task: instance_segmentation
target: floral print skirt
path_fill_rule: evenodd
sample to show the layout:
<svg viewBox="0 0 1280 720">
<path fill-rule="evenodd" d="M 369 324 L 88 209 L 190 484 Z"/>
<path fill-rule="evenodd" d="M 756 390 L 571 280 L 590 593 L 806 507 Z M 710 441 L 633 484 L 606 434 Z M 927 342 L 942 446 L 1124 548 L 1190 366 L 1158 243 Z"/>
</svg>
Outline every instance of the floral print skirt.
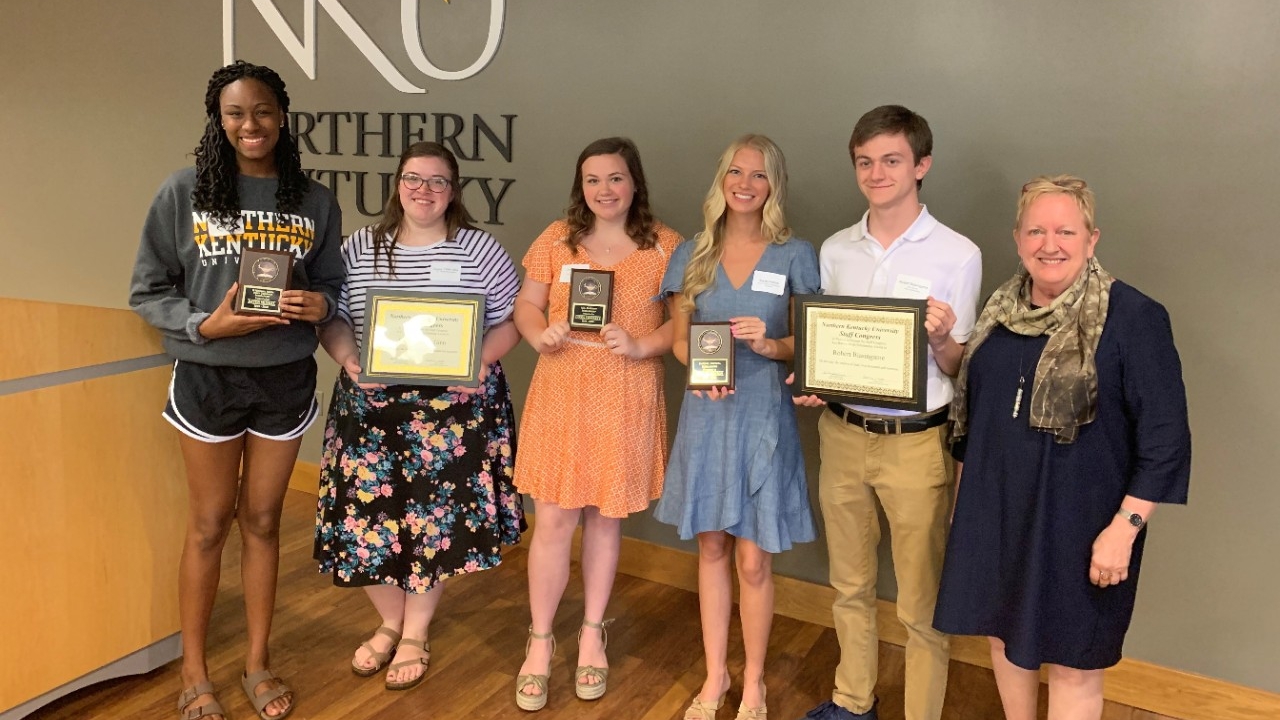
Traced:
<svg viewBox="0 0 1280 720">
<path fill-rule="evenodd" d="M 520 495 L 512 485 L 515 450 L 515 428 L 509 389 L 500 364 L 494 363 L 480 392 L 473 395 L 447 392 L 443 388 L 396 385 L 374 390 L 363 390 L 339 370 L 325 429 L 313 557 L 338 586 L 396 585 L 407 592 L 425 593 L 445 578 L 498 566 L 501 546 L 519 543 L 525 524 Z"/>
</svg>

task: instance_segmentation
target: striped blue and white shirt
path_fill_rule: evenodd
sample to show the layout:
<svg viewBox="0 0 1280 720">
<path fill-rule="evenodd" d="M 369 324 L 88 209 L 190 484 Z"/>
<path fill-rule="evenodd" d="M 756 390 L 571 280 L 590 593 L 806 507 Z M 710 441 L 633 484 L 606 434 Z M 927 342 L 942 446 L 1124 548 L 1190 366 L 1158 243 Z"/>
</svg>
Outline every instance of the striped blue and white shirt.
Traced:
<svg viewBox="0 0 1280 720">
<path fill-rule="evenodd" d="M 492 235 L 480 229 L 460 229 L 454 237 L 428 247 L 407 247 L 396 245 L 394 251 L 395 276 L 389 276 L 386 254 L 379 256 L 375 271 L 372 226 L 365 226 L 347 238 L 342 249 L 347 275 L 341 291 L 338 313 L 354 330 L 357 343 L 362 349 L 365 308 L 365 291 L 369 288 L 396 289 L 432 292 L 485 294 L 485 330 L 511 318 L 520 283 L 514 264 L 506 251 Z"/>
</svg>

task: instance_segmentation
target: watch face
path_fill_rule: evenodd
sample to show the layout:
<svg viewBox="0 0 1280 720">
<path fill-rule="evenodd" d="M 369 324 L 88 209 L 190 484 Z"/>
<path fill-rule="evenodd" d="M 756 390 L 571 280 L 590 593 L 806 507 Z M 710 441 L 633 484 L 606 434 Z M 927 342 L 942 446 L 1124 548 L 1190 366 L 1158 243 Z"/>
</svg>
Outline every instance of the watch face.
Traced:
<svg viewBox="0 0 1280 720">
<path fill-rule="evenodd" d="M 1128 517 L 1129 523 L 1135 527 L 1141 528 L 1144 524 L 1144 520 L 1139 514 L 1135 513 L 1131 513 Z"/>
</svg>

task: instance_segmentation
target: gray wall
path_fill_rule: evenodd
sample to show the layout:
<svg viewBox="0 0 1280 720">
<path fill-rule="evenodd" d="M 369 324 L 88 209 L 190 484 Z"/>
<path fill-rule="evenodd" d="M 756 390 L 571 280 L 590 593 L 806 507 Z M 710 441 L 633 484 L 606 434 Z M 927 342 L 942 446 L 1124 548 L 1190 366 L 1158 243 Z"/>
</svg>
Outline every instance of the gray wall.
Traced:
<svg viewBox="0 0 1280 720">
<path fill-rule="evenodd" d="M 455 83 L 433 80 L 414 69 L 400 39 L 399 3 L 383 0 L 344 4 L 396 68 L 430 92 L 406 95 L 388 85 L 320 7 L 317 80 L 307 79 L 248 0 L 235 0 L 237 54 L 282 71 L 297 110 L 480 114 L 488 120 L 516 114 L 511 163 L 489 150 L 463 174 L 514 178 L 493 231 L 516 257 L 564 205 L 577 151 L 598 135 L 629 134 L 642 148 L 657 213 L 687 235 L 697 231 L 700 201 L 722 146 L 746 130 L 768 133 L 786 150 L 792 174 L 790 217 L 799 235 L 818 243 L 864 210 L 844 146 L 859 114 L 885 102 L 905 103 L 931 120 L 936 136 L 935 163 L 922 195 L 933 213 L 984 247 L 987 291 L 1013 271 L 1015 256 L 1009 233 L 1016 191 L 1031 175 L 1067 171 L 1086 176 L 1100 197 L 1101 259 L 1112 272 L 1167 304 L 1184 361 L 1196 444 L 1191 507 L 1162 509 L 1152 525 L 1142 589 L 1127 651 L 1136 658 L 1280 692 L 1275 647 L 1280 646 L 1277 510 L 1280 498 L 1272 460 L 1280 395 L 1270 364 L 1280 351 L 1271 311 L 1280 245 L 1270 241 L 1265 208 L 1280 193 L 1273 128 L 1280 109 L 1280 5 L 1266 0 L 1085 2 L 926 2 L 607 0 L 511 2 L 498 55 L 479 75 Z M 140 223 L 154 190 L 168 173 L 185 164 L 201 130 L 204 83 L 222 59 L 222 3 L 11 0 L 0 7 L 0 203 L 0 246 L 4 251 L 4 295 L 122 308 Z M 484 42 L 488 2 L 420 2 L 424 43 L 437 66 L 468 66 Z M 779 557 L 778 572 L 824 581 L 827 554 L 821 541 Z M 307 156 L 306 167 L 391 172 L 392 159 L 353 156 L 349 129 L 342 156 Z M 670 529 L 638 516 L 626 524 L 632 536 L 674 544 Z M 534 359 L 522 346 L 508 363 L 521 397 Z M 343 189 L 347 232 L 365 222 Z M 298 29 L 304 2 L 276 0 Z M 817 469 L 812 415 L 805 415 L 811 470 Z M 477 215 L 485 204 L 475 185 L 466 198 Z M 892 573 L 885 562 L 882 595 L 893 597 Z M 303 457 L 316 458 L 316 436 Z"/>
</svg>

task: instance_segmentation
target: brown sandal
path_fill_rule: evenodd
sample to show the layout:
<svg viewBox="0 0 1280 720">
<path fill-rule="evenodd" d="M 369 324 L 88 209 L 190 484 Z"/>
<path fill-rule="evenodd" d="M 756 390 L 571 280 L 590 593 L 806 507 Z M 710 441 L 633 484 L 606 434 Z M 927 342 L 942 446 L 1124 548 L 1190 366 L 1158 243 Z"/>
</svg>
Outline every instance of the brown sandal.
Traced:
<svg viewBox="0 0 1280 720">
<path fill-rule="evenodd" d="M 207 716 L 218 715 L 226 720 L 226 712 L 221 706 L 214 694 L 213 684 L 207 680 L 182 690 L 178 699 L 177 706 L 181 720 L 199 720 Z M 198 707 L 188 708 L 199 696 L 209 694 L 213 698 L 207 703 Z"/>
<path fill-rule="evenodd" d="M 395 649 L 401 639 L 402 634 L 386 626 L 381 626 L 374 631 L 373 636 L 382 635 L 391 639 L 392 647 L 386 651 L 380 652 L 375 650 L 369 641 L 362 642 L 360 647 L 366 649 L 375 663 L 373 667 L 366 667 L 356 664 L 354 656 L 351 664 L 352 672 L 356 675 L 362 677 L 370 677 L 380 672 L 387 664 L 395 653 Z"/>
<path fill-rule="evenodd" d="M 430 652 L 428 641 L 410 638 L 404 638 L 397 644 L 397 651 L 400 646 L 408 646 L 420 648 L 426 655 L 418 658 L 392 663 L 388 668 L 388 672 L 419 664 L 423 666 L 422 672 L 416 677 L 411 680 L 403 682 L 384 682 L 387 690 L 406 690 L 414 687 L 421 683 L 425 678 L 429 664 Z"/>
<path fill-rule="evenodd" d="M 241 684 L 248 698 L 261 720 L 281 720 L 292 713 L 296 704 L 293 691 L 277 676 L 268 669 L 265 669 L 242 677 Z M 286 696 L 289 700 L 289 705 L 283 712 L 277 715 L 271 715 L 266 712 L 267 705 L 276 700 Z M 276 686 L 257 695 L 253 694 L 256 686 L 270 680 L 274 680 Z"/>
</svg>

